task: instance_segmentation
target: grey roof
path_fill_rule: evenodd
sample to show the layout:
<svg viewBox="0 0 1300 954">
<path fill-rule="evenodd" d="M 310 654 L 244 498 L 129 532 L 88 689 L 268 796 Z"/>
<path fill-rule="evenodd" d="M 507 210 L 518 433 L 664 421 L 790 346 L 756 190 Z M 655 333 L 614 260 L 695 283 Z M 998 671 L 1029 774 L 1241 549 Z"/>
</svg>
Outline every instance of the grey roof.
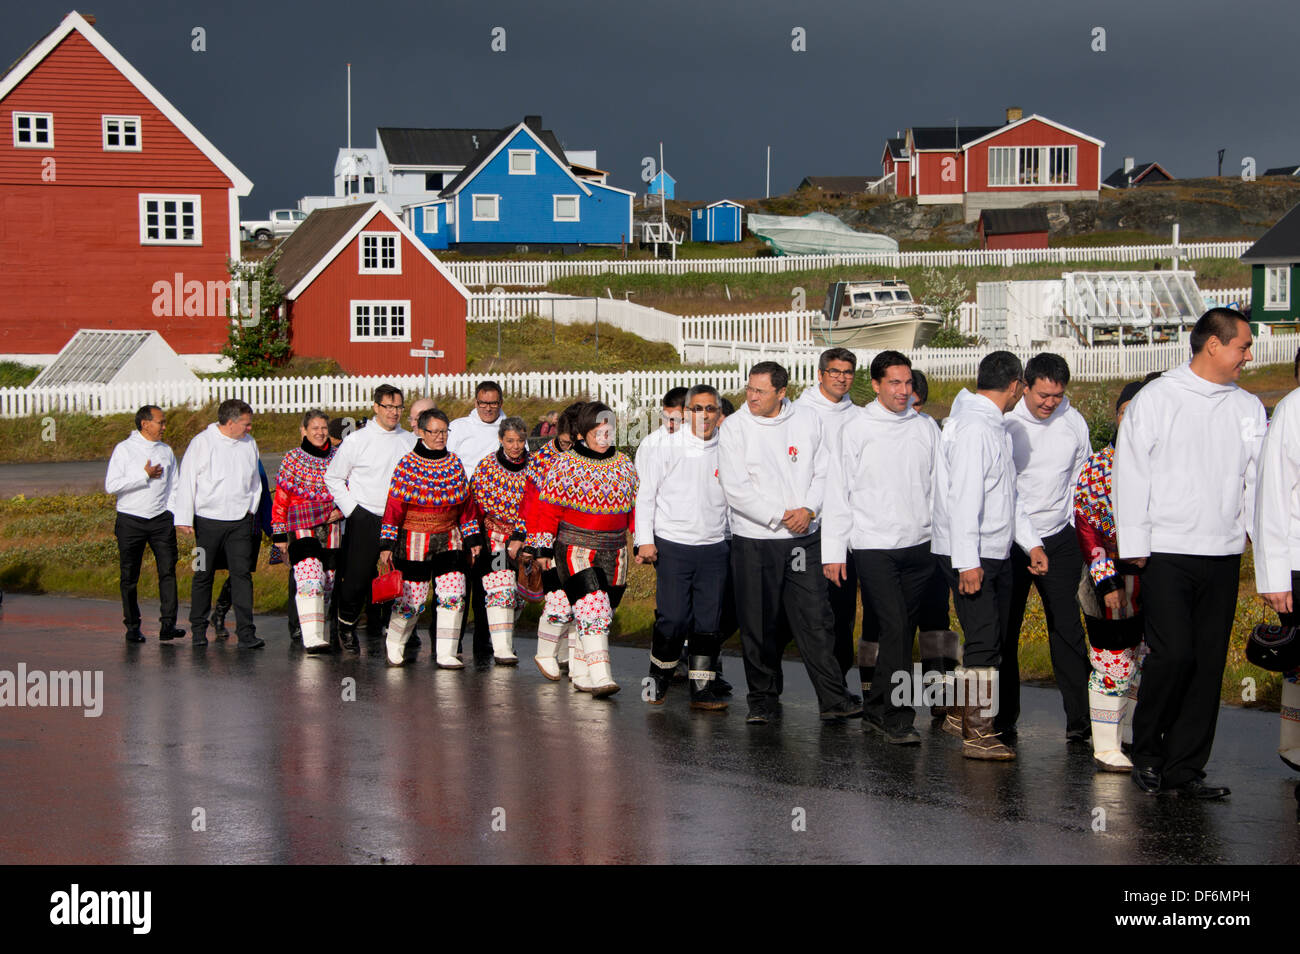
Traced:
<svg viewBox="0 0 1300 954">
<path fill-rule="evenodd" d="M 985 235 L 1016 234 L 1030 232 L 1049 232 L 1049 224 L 1045 210 L 1040 208 L 982 210 L 980 216 L 981 229 Z"/>
<path fill-rule="evenodd" d="M 1300 262 L 1300 204 L 1290 210 L 1270 229 L 1261 236 L 1240 258 L 1243 263 L 1256 262 Z"/>
<path fill-rule="evenodd" d="M 1266 170 L 1261 174 L 1264 176 L 1271 176 L 1275 175 L 1284 176 L 1290 176 L 1300 174 L 1300 165 L 1288 165 L 1290 166 L 1274 167 Z"/>
<path fill-rule="evenodd" d="M 887 138 L 886 147 L 890 155 L 895 159 L 906 158 L 906 138 Z"/>
<path fill-rule="evenodd" d="M 415 166 L 436 165 L 469 166 L 482 151 L 485 144 L 497 139 L 503 131 L 499 128 L 433 129 L 420 128 L 380 127 L 377 131 L 389 163 L 394 166 Z M 563 149 L 551 130 L 541 130 L 540 139 L 562 162 L 565 158 Z"/>
<path fill-rule="evenodd" d="M 914 147 L 918 150 L 949 150 L 954 148 L 955 142 L 959 142 L 963 145 L 1001 129 L 1002 125 L 986 126 L 957 126 L 910 127 Z"/>
<path fill-rule="evenodd" d="M 272 271 L 287 295 L 294 288 L 360 219 L 371 212 L 376 203 L 368 202 L 315 210 L 283 241 L 278 250 L 278 259 Z"/>
<path fill-rule="evenodd" d="M 30 387 L 42 387 L 79 383 L 109 383 L 154 332 L 148 331 L 82 330 L 77 332 L 54 361 L 32 381 Z"/>
<path fill-rule="evenodd" d="M 1136 185 L 1156 171 L 1160 174 L 1152 177 L 1152 181 L 1170 181 L 1174 178 L 1157 162 L 1147 162 L 1145 163 L 1137 163 L 1129 173 L 1125 173 L 1122 166 L 1103 179 L 1103 184 L 1116 188 L 1123 188 L 1128 187 L 1130 179 L 1132 184 Z"/>
</svg>

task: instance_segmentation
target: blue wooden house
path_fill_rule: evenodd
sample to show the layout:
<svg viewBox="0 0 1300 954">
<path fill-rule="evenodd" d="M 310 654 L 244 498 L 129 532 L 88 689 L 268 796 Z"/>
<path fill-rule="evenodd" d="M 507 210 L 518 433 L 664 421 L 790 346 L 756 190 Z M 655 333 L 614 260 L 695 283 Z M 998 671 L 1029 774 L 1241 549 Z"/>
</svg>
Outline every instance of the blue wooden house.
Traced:
<svg viewBox="0 0 1300 954">
<path fill-rule="evenodd" d="M 650 180 L 647 189 L 647 194 L 654 195 L 663 194 L 665 199 L 675 199 L 675 178 L 663 170 Z"/>
<path fill-rule="evenodd" d="M 605 184 L 602 175 L 581 175 L 543 141 L 539 117 L 528 117 L 525 121 L 504 129 L 484 145 L 462 171 L 443 189 L 436 200 L 415 203 L 407 209 L 412 230 L 430 248 L 490 252 L 509 251 L 522 244 L 537 249 L 631 242 L 634 193 Z"/>
<path fill-rule="evenodd" d="M 691 214 L 691 242 L 739 242 L 743 234 L 743 222 L 744 206 L 731 200 L 721 200 L 693 210 Z"/>
</svg>

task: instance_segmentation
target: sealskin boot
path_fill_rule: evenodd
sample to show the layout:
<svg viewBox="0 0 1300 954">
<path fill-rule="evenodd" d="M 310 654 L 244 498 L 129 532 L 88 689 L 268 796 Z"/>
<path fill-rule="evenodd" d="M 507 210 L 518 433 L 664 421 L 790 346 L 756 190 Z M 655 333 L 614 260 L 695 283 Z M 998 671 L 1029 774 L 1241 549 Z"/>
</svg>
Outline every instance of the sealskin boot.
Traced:
<svg viewBox="0 0 1300 954">
<path fill-rule="evenodd" d="M 984 714 L 984 705 L 979 699 L 996 699 L 996 694 L 980 690 L 976 695 L 976 700 L 972 703 L 968 692 L 962 711 L 963 756 L 970 759 L 1005 761 L 1016 759 L 1015 752 L 999 738 L 993 727 L 993 716 Z M 990 668 L 967 670 L 974 673 L 981 690 L 990 687 L 997 689 L 993 678 L 997 670 Z"/>
<path fill-rule="evenodd" d="M 689 667 L 690 695 L 690 708 L 702 710 L 725 710 L 729 703 L 714 688 L 714 683 L 717 678 L 715 670 L 717 663 L 717 656 L 691 656 Z"/>
</svg>

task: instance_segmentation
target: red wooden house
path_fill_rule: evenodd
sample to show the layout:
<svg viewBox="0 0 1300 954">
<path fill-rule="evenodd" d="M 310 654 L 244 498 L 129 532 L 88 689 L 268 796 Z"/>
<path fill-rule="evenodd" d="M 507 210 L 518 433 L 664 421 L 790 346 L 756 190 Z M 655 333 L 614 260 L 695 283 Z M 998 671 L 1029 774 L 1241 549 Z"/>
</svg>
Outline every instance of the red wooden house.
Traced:
<svg viewBox="0 0 1300 954">
<path fill-rule="evenodd" d="M 218 351 L 228 336 L 226 258 L 239 256 L 238 199 L 250 193 L 253 184 L 95 30 L 90 20 L 73 12 L 34 46 L 0 79 L 0 284 L 0 354 L 55 354 L 81 328 L 158 330 L 177 353 L 208 354 Z"/>
<path fill-rule="evenodd" d="M 283 242 L 274 275 L 286 291 L 285 304 L 294 355 L 335 359 L 349 374 L 412 374 L 422 372 L 425 360 L 409 354 L 429 338 L 444 357 L 429 360 L 429 373 L 462 373 L 466 366 L 465 328 L 470 293 L 417 237 L 380 202 L 316 210 Z"/>
<path fill-rule="evenodd" d="M 977 229 L 981 249 L 1007 249 L 1048 248 L 1050 227 L 1046 212 L 1042 207 L 1021 209 L 986 209 L 980 213 Z"/>
<path fill-rule="evenodd" d="M 1038 115 L 1022 117 L 1019 109 L 1007 109 L 1007 122 L 1000 126 L 970 126 L 912 127 L 907 130 L 901 150 L 888 141 L 885 152 L 896 172 L 896 195 L 915 195 L 919 204 L 962 204 L 965 222 L 975 222 L 983 209 L 1019 208 L 1035 202 L 1098 199 L 1101 186 L 1101 152 L 1104 142 Z"/>
</svg>

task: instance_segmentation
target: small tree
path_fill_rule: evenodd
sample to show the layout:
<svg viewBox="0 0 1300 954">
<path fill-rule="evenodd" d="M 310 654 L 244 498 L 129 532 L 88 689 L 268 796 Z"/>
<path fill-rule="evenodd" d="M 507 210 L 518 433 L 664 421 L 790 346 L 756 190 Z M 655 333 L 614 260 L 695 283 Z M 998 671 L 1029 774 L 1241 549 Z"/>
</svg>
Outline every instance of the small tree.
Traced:
<svg viewBox="0 0 1300 954">
<path fill-rule="evenodd" d="M 231 323 L 228 340 L 221 353 L 232 360 L 231 375 L 238 377 L 262 377 L 285 365 L 291 356 L 288 321 L 280 314 L 285 291 L 274 275 L 273 270 L 280 254 L 278 250 L 259 262 L 236 262 L 228 259 L 228 269 L 232 280 L 229 312 Z"/>
<path fill-rule="evenodd" d="M 976 337 L 962 334 L 960 327 L 960 308 L 967 298 L 966 280 L 954 273 L 945 273 L 936 268 L 930 267 L 923 272 L 922 279 L 921 300 L 931 305 L 940 313 L 943 323 L 927 344 L 932 347 L 967 347 L 977 343 Z"/>
</svg>

